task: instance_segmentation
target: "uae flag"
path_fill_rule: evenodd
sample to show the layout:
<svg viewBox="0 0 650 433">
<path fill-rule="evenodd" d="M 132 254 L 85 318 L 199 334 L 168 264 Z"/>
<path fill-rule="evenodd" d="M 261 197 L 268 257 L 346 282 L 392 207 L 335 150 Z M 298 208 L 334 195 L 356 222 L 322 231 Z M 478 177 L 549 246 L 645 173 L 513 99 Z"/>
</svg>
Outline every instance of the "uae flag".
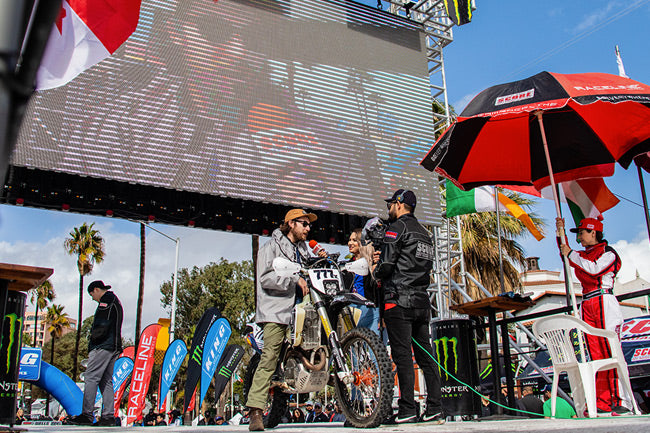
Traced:
<svg viewBox="0 0 650 433">
<path fill-rule="evenodd" d="M 63 0 L 61 10 L 52 29 L 38 73 L 36 86 L 37 90 L 45 90 L 61 86 L 69 82 L 82 72 L 98 63 L 116 51 L 136 29 L 138 23 L 141 0 Z"/>
</svg>

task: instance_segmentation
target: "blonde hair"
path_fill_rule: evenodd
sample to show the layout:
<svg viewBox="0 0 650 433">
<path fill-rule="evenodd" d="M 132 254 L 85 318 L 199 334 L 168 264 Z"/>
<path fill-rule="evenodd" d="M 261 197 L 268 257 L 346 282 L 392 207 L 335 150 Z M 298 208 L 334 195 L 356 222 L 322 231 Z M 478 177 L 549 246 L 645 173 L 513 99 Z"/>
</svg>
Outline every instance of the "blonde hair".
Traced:
<svg viewBox="0 0 650 433">
<path fill-rule="evenodd" d="M 373 262 L 373 255 L 375 251 L 372 243 L 368 243 L 366 246 L 361 243 L 362 232 L 362 228 L 357 228 L 351 232 L 357 235 L 356 241 L 359 245 L 359 256 L 365 258 L 369 266 L 372 266 Z"/>
</svg>

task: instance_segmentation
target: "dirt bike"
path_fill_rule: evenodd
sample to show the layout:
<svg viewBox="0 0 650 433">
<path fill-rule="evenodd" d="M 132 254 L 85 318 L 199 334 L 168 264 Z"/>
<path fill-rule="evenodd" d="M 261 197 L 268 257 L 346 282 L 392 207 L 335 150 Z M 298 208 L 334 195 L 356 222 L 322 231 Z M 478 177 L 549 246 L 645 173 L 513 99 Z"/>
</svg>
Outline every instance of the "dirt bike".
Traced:
<svg viewBox="0 0 650 433">
<path fill-rule="evenodd" d="M 336 257 L 331 256 L 326 258 L 314 258 L 301 265 L 282 258 L 276 258 L 273 262 L 273 268 L 279 276 L 298 274 L 307 281 L 310 291 L 303 301 L 295 305 L 293 319 L 283 343 L 275 372 L 272 378 L 270 392 L 271 406 L 265 420 L 265 426 L 271 428 L 276 426 L 286 412 L 290 395 L 322 391 L 328 384 L 334 386 L 336 398 L 350 425 L 360 428 L 371 428 L 380 425 L 392 412 L 393 385 L 392 364 L 385 346 L 377 334 L 368 329 L 354 327 L 356 313 L 350 306 L 356 305 L 375 306 L 372 302 L 357 293 L 350 293 L 344 288 L 342 272 L 353 272 L 359 275 L 368 275 L 369 269 L 365 259 L 343 264 L 336 263 Z M 263 342 L 260 327 L 246 335 L 246 340 L 257 353 L 251 358 L 244 380 L 244 393 L 246 397 L 259 361 Z"/>
</svg>

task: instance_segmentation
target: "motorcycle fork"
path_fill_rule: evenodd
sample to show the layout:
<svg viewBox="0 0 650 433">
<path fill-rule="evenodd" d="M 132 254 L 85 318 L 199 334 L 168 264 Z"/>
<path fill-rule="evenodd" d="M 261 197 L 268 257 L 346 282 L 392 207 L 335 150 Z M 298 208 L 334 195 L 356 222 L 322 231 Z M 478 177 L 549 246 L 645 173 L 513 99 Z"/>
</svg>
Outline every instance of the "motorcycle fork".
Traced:
<svg viewBox="0 0 650 433">
<path fill-rule="evenodd" d="M 341 346 L 334 328 L 333 327 L 325 307 L 325 304 L 320 294 L 316 290 L 311 290 L 310 293 L 313 304 L 317 311 L 321 320 L 322 325 L 327 337 L 337 369 L 337 374 L 341 380 L 347 383 L 353 380 L 351 373 L 344 361 L 344 357 Z"/>
</svg>

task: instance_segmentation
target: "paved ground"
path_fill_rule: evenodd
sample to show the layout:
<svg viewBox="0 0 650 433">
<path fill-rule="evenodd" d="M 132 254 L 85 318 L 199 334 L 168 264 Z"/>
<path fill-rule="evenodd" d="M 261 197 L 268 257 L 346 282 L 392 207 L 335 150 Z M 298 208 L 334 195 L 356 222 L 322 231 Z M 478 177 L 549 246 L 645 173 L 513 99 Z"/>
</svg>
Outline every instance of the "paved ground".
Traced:
<svg viewBox="0 0 650 433">
<path fill-rule="evenodd" d="M 384 426 L 371 430 L 344 428 L 341 423 L 321 424 L 285 424 L 269 431 L 276 433 L 349 433 L 355 431 L 375 432 L 379 433 L 390 432 L 417 432 L 449 433 L 456 432 L 499 433 L 516 432 L 537 433 L 560 432 L 611 433 L 650 433 L 650 416 L 634 416 L 589 419 L 554 420 L 538 419 L 526 419 L 491 421 L 448 422 L 442 425 L 426 424 L 415 424 L 400 426 Z M 126 430 L 133 431 L 145 430 L 152 433 L 181 432 L 203 433 L 226 432 L 248 432 L 248 425 L 241 426 L 161 427 L 143 427 L 123 428 L 119 427 L 101 428 L 89 428 L 70 426 L 19 426 L 30 432 L 56 432 L 95 433 L 99 430 L 116 431 Z"/>
</svg>

